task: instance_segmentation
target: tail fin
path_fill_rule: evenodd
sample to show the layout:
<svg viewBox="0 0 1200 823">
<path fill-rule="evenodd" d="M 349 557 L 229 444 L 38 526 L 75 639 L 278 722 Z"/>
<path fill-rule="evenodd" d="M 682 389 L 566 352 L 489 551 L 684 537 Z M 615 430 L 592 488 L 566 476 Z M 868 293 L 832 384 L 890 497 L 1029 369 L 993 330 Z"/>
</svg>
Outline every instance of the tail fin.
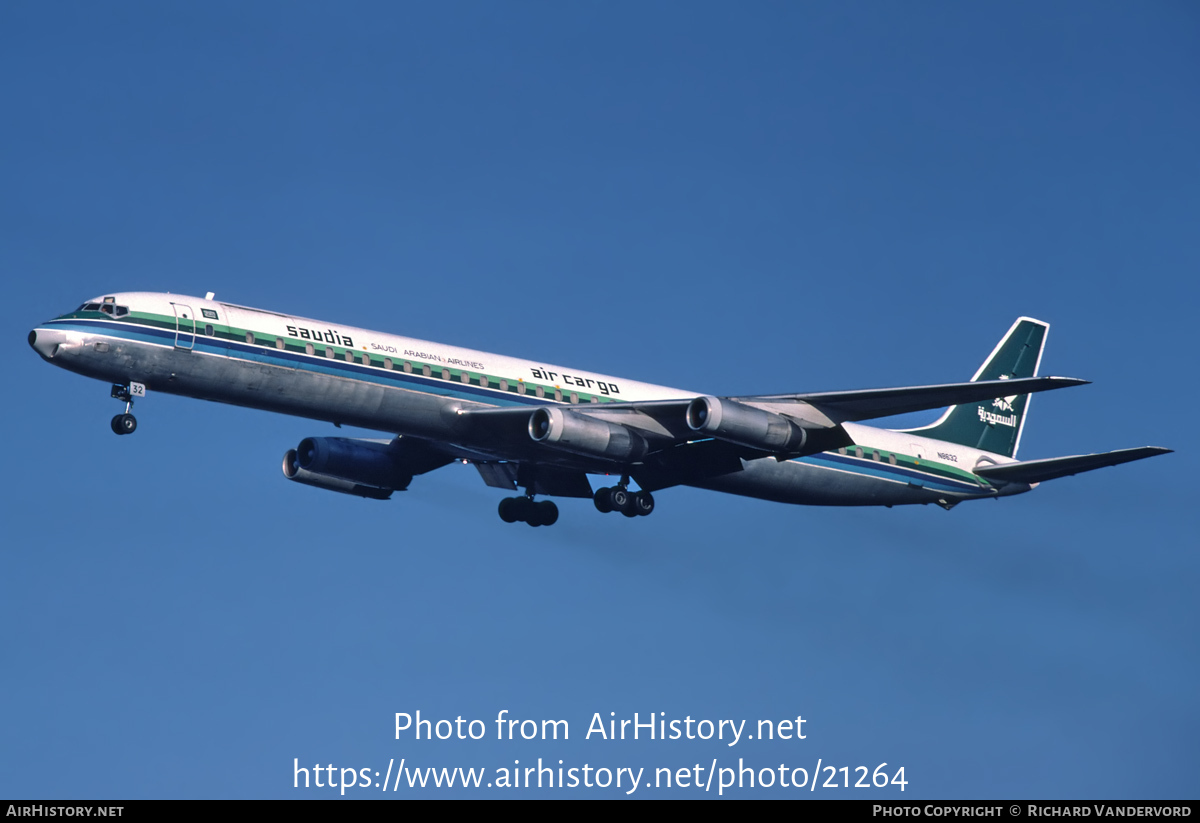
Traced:
<svg viewBox="0 0 1200 823">
<path fill-rule="evenodd" d="M 1029 403 L 1029 395 L 1015 395 L 981 402 L 950 407 L 937 422 L 925 427 L 903 431 L 1012 457 L 1016 455 Z M 1045 322 L 1022 316 L 1013 325 L 974 375 L 971 381 L 1033 377 L 1037 375 L 1049 325 Z"/>
</svg>

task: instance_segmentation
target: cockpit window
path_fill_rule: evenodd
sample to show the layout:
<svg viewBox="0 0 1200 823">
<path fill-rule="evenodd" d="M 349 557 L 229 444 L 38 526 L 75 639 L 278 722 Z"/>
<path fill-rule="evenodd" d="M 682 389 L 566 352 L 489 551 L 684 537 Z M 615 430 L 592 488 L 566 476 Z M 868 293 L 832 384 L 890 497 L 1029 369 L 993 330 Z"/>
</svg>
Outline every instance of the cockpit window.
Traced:
<svg viewBox="0 0 1200 823">
<path fill-rule="evenodd" d="M 92 302 L 88 302 L 80 305 L 75 312 L 94 311 L 99 311 L 115 317 L 123 317 L 129 315 L 129 308 L 126 306 L 117 305 L 113 302 L 114 298 L 105 298 L 104 303 Z"/>
</svg>

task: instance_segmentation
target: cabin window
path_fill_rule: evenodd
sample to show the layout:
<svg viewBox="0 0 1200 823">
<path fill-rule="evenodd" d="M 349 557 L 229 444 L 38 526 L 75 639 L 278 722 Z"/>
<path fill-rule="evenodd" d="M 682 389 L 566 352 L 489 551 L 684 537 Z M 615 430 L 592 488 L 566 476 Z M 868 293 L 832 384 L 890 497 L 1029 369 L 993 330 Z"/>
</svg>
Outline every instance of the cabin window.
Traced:
<svg viewBox="0 0 1200 823">
<path fill-rule="evenodd" d="M 100 307 L 101 311 L 106 314 L 113 315 L 115 307 L 113 304 L 107 302 Z"/>
<path fill-rule="evenodd" d="M 216 311 L 210 309 L 202 308 L 201 311 L 204 318 L 216 320 L 218 316 Z"/>
<path fill-rule="evenodd" d="M 524 395 L 527 390 L 527 385 L 522 382 L 518 382 L 517 390 L 520 395 Z"/>
<path fill-rule="evenodd" d="M 422 366 L 422 372 L 424 376 L 429 377 L 432 375 L 432 368 L 426 364 Z"/>
<path fill-rule="evenodd" d="M 333 347 L 325 347 L 325 356 L 330 359 L 335 358 L 336 353 Z"/>
<path fill-rule="evenodd" d="M 387 370 L 393 370 L 393 361 L 389 358 L 384 358 L 383 363 L 383 367 Z"/>
<path fill-rule="evenodd" d="M 577 392 L 571 392 L 570 397 L 570 402 L 573 404 L 577 404 L 579 401 L 579 396 Z"/>
<path fill-rule="evenodd" d="M 462 383 L 466 384 L 470 384 L 470 374 L 466 371 L 462 371 L 460 374 L 460 379 Z"/>
<path fill-rule="evenodd" d="M 844 447 L 842 447 L 838 449 L 838 453 L 842 455 L 846 455 L 848 450 Z"/>
<path fill-rule="evenodd" d="M 405 361 L 403 364 L 403 371 L 406 373 L 412 373 L 413 370 L 411 362 Z"/>
<path fill-rule="evenodd" d="M 115 311 L 115 317 L 122 317 L 128 315 L 129 311 L 128 307 L 124 306 L 116 306 Z"/>
<path fill-rule="evenodd" d="M 490 382 L 488 377 L 485 375 L 479 375 L 479 385 L 486 388 L 489 387 Z"/>
<path fill-rule="evenodd" d="M 363 365 L 370 365 L 370 358 L 368 354 L 364 353 L 361 356 L 361 361 Z"/>
<path fill-rule="evenodd" d="M 255 340 L 252 332 L 247 331 L 245 334 L 245 342 L 248 344 L 254 344 Z"/>
<path fill-rule="evenodd" d="M 881 456 L 879 450 L 872 450 L 872 459 L 877 462 L 881 460 Z"/>
<path fill-rule="evenodd" d="M 443 367 L 441 371 L 441 376 L 443 380 L 451 380 L 451 375 L 449 369 Z"/>
<path fill-rule="evenodd" d="M 354 358 L 354 354 L 351 350 L 346 350 L 344 354 L 344 358 L 347 363 L 352 363 Z"/>
<path fill-rule="evenodd" d="M 889 462 L 892 466 L 897 464 L 896 454 L 892 453 L 888 455 Z"/>
<path fill-rule="evenodd" d="M 507 392 L 509 387 L 507 379 L 501 379 L 499 382 L 499 390 Z"/>
<path fill-rule="evenodd" d="M 205 335 L 211 337 L 215 336 L 215 330 L 213 324 L 205 324 Z"/>
<path fill-rule="evenodd" d="M 286 344 L 283 338 L 277 336 L 275 343 L 276 348 L 280 350 L 284 350 L 286 348 Z"/>
<path fill-rule="evenodd" d="M 860 447 L 855 447 L 855 456 L 858 458 L 862 458 L 864 455 L 863 449 Z"/>
<path fill-rule="evenodd" d="M 315 349 L 312 343 L 305 343 L 305 350 L 306 354 L 311 355 L 315 354 Z"/>
<path fill-rule="evenodd" d="M 561 390 L 562 389 L 556 388 L 554 392 L 554 399 L 557 401 L 562 401 L 563 397 Z"/>
<path fill-rule="evenodd" d="M 592 395 L 590 399 L 591 403 L 595 404 L 600 402 L 600 398 L 596 395 Z"/>
<path fill-rule="evenodd" d="M 535 395 L 539 398 L 544 397 L 545 393 L 543 387 L 539 385 L 535 389 Z"/>
</svg>

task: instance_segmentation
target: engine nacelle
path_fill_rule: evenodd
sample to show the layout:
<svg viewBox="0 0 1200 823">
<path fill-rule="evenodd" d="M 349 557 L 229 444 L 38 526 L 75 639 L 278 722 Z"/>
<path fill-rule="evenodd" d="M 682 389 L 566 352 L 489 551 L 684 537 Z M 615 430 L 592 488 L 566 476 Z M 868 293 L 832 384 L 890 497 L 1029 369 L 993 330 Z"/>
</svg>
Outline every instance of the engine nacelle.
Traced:
<svg viewBox="0 0 1200 823">
<path fill-rule="evenodd" d="M 687 425 L 694 431 L 722 440 L 776 454 L 790 454 L 802 451 L 807 439 L 806 430 L 784 416 L 725 399 L 708 396 L 695 398 L 687 407 L 686 416 Z"/>
<path fill-rule="evenodd" d="M 298 467 L 309 473 L 328 476 L 384 489 L 406 489 L 413 477 L 398 464 L 390 443 L 344 438 L 313 437 L 302 440 L 296 449 Z"/>
<path fill-rule="evenodd" d="M 324 489 L 367 498 L 384 500 L 390 498 L 393 490 L 361 484 L 328 475 L 311 472 L 299 467 L 297 450 L 293 449 L 285 453 L 282 466 L 285 477 L 296 482 Z"/>
<path fill-rule="evenodd" d="M 530 437 L 536 442 L 571 453 L 586 456 L 604 458 L 622 462 L 636 462 L 646 454 L 648 447 L 644 438 L 638 433 L 625 426 L 614 424 L 554 407 L 543 407 L 534 411 L 529 419 L 528 430 Z"/>
</svg>

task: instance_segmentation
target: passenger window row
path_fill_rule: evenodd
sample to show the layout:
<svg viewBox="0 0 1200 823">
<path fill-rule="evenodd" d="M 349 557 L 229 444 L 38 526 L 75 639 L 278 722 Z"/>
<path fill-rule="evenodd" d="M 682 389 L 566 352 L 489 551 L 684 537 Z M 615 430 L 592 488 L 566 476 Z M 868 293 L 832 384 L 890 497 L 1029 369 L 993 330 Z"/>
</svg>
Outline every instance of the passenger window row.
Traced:
<svg viewBox="0 0 1200 823">
<path fill-rule="evenodd" d="M 852 454 L 856 457 L 861 459 L 869 455 L 870 459 L 880 463 L 886 457 L 887 461 L 892 465 L 897 465 L 897 459 L 896 454 L 873 449 L 864 451 L 863 447 L 859 446 L 855 446 L 851 452 L 847 447 L 842 447 L 837 450 L 839 454 L 844 455 Z"/>
<path fill-rule="evenodd" d="M 429 364 L 414 364 L 409 361 L 400 361 L 399 368 L 406 373 L 415 373 L 448 381 L 455 380 L 468 385 L 477 385 L 484 388 L 497 388 L 502 391 L 524 395 L 530 391 L 530 385 L 522 381 L 513 383 L 506 379 L 460 371 L 457 376 L 448 368 L 441 368 L 435 371 Z M 269 337 L 255 335 L 252 331 L 246 331 L 245 342 L 252 345 L 272 346 L 282 351 L 290 350 L 312 356 L 318 356 L 316 348 L 312 342 L 305 343 L 302 348 L 296 343 L 281 337 L 275 337 L 273 343 Z M 358 353 L 346 348 L 341 356 L 347 362 L 393 370 L 397 368 L 397 362 L 388 356 L 381 359 L 373 358 L 366 352 Z M 565 396 L 570 403 L 577 404 L 581 402 L 581 394 L 573 391 L 565 395 L 561 389 L 538 385 L 534 385 L 532 389 L 536 397 L 542 398 L 552 393 L 554 400 L 562 402 Z M 338 356 L 334 346 L 324 346 L 324 357 L 335 360 Z M 603 401 L 596 395 L 582 395 L 582 401 L 597 404 Z M 211 326 L 207 326 L 206 333 L 212 336 Z"/>
</svg>

